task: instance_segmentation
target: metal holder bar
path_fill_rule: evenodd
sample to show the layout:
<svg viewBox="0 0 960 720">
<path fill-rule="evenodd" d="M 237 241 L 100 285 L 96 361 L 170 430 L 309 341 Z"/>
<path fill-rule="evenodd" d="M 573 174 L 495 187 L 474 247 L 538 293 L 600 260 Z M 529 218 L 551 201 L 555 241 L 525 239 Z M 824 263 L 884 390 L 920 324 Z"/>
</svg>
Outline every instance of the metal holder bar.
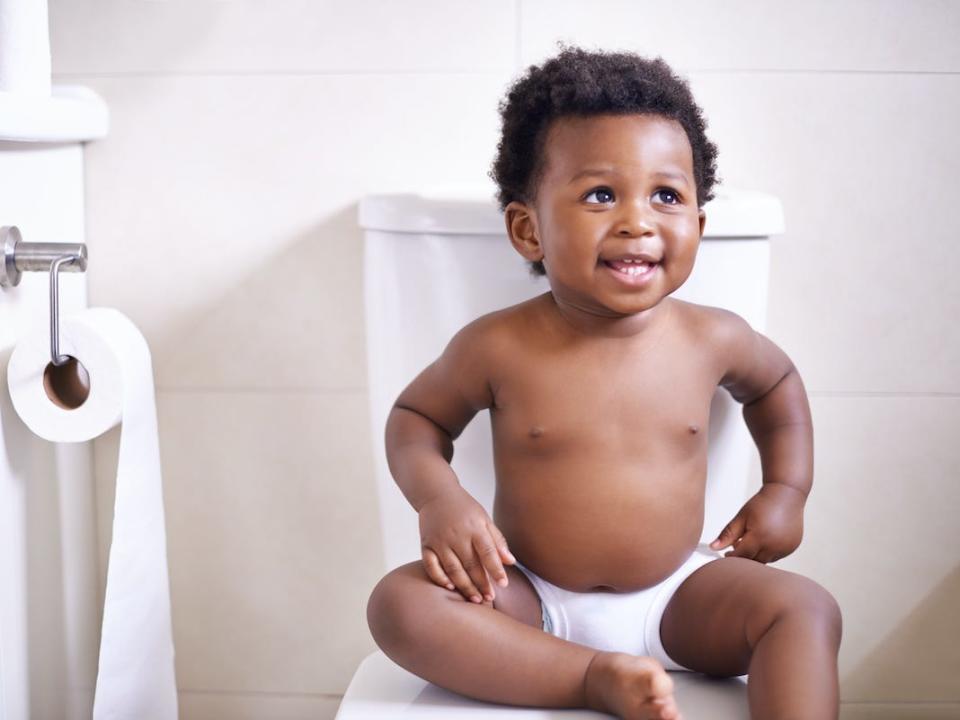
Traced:
<svg viewBox="0 0 960 720">
<path fill-rule="evenodd" d="M 14 226 L 2 226 L 0 230 L 0 249 L 3 253 L 0 264 L 0 287 L 5 288 L 18 286 L 23 272 L 50 272 L 50 317 L 51 339 L 51 361 L 57 367 L 69 362 L 69 356 L 59 354 L 59 315 L 58 276 L 60 271 L 81 272 L 86 271 L 87 261 L 87 249 L 84 243 L 34 243 L 24 242 L 18 228 Z"/>
</svg>

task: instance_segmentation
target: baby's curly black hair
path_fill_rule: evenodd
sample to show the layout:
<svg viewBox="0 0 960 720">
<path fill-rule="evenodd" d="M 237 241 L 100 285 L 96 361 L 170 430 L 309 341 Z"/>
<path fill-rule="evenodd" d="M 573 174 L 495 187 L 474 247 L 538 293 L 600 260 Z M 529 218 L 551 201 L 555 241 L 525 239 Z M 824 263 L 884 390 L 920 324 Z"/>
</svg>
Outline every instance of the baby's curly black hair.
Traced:
<svg viewBox="0 0 960 720">
<path fill-rule="evenodd" d="M 534 65 L 511 86 L 499 109 L 502 120 L 502 133 L 490 175 L 498 187 L 498 200 L 502 211 L 511 201 L 533 202 L 544 167 L 542 154 L 548 129 L 553 121 L 566 116 L 584 117 L 607 114 L 657 114 L 676 121 L 684 128 L 691 145 L 698 207 L 713 198 L 712 190 L 717 180 L 716 168 L 717 148 L 705 135 L 707 123 L 685 80 L 676 75 L 662 58 L 646 59 L 632 53 L 620 52 L 587 51 L 577 47 L 564 47 L 559 54 L 538 66 Z M 546 275 L 542 261 L 530 262 L 531 274 Z"/>
</svg>

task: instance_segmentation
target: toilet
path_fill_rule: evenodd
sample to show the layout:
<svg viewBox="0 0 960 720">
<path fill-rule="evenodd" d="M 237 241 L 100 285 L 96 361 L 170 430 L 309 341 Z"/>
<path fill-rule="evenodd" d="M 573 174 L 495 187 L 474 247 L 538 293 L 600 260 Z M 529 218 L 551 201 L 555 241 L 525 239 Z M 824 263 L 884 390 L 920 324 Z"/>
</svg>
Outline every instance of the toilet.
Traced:
<svg viewBox="0 0 960 720">
<path fill-rule="evenodd" d="M 403 388 L 440 354 L 453 334 L 477 316 L 517 303 L 549 290 L 546 278 L 533 278 L 506 236 L 503 217 L 488 193 L 465 194 L 457 197 L 416 194 L 375 195 L 364 198 L 359 205 L 359 223 L 364 232 L 364 287 L 371 428 L 384 555 L 388 570 L 421 557 L 417 516 L 393 481 L 386 462 L 382 438 L 389 409 Z M 735 311 L 761 332 L 765 327 L 770 237 L 784 232 L 784 220 L 780 200 L 767 194 L 719 188 L 716 198 L 706 205 L 707 223 L 694 271 L 674 297 Z M 435 686 L 397 666 L 379 650 L 362 660 L 343 698 L 336 720 L 497 717 L 503 720 L 608 717 L 589 710 L 563 710 L 505 706 L 476 701 Z M 754 447 L 740 414 L 740 406 L 719 388 L 711 405 L 705 519 L 701 542 L 711 542 L 755 490 L 747 479 Z M 679 707 L 686 720 L 747 720 L 746 678 L 716 679 L 690 672 L 671 672 Z M 477 415 L 457 440 L 452 466 L 463 486 L 493 515 L 494 477 L 489 417 L 486 411 Z"/>
</svg>

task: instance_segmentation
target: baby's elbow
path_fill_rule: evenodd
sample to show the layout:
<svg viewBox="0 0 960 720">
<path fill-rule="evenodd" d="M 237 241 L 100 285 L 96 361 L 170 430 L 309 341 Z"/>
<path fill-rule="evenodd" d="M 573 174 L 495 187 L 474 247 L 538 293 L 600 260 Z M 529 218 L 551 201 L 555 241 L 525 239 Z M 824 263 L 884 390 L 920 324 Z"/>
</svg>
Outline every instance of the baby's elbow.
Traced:
<svg viewBox="0 0 960 720">
<path fill-rule="evenodd" d="M 437 450 L 449 462 L 453 459 L 453 437 L 448 430 L 426 414 L 402 403 L 398 400 L 392 407 L 387 420 L 385 431 L 385 440 L 388 448 L 412 444 L 427 445 Z"/>
<path fill-rule="evenodd" d="M 756 389 L 754 393 L 741 398 L 738 398 L 745 408 L 755 405 L 774 395 L 777 391 L 790 385 L 794 376 L 799 380 L 799 376 L 791 362 L 788 367 L 772 375 L 772 381 Z"/>
</svg>

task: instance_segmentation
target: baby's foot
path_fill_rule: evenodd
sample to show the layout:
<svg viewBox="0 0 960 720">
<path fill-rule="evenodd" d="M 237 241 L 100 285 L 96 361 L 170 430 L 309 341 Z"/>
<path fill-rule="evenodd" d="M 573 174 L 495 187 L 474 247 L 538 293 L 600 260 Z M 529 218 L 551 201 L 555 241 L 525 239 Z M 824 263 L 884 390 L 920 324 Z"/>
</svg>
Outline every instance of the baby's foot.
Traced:
<svg viewBox="0 0 960 720">
<path fill-rule="evenodd" d="M 682 720 L 673 697 L 673 682 L 660 663 L 651 658 L 621 653 L 597 652 L 587 670 L 585 680 L 586 699 L 589 707 L 615 715 L 626 720 Z"/>
</svg>

